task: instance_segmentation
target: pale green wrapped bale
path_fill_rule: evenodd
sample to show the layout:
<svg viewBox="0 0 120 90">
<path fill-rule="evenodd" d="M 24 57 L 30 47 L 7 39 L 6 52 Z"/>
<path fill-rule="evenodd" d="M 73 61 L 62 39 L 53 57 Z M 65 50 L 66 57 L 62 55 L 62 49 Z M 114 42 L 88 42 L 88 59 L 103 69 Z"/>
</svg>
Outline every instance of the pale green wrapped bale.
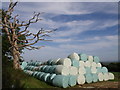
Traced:
<svg viewBox="0 0 120 90">
<path fill-rule="evenodd" d="M 93 56 L 88 56 L 88 60 L 91 64 L 93 61 Z"/>
<path fill-rule="evenodd" d="M 41 72 L 39 76 L 40 81 L 42 78 L 40 77 L 44 76 L 42 75 L 46 73 L 42 72 Z"/>
<path fill-rule="evenodd" d="M 52 84 L 52 82 L 54 78 L 56 75 L 57 74 L 50 74 L 47 78 L 47 82 L 51 84 Z"/>
<path fill-rule="evenodd" d="M 66 88 L 70 85 L 68 85 L 69 77 L 68 76 L 60 75 L 56 75 L 53 80 L 53 85 L 59 87 Z"/>
<path fill-rule="evenodd" d="M 45 66 L 44 72 L 49 73 L 49 68 L 50 70 L 51 66 L 47 66 L 46 68 Z"/>
<path fill-rule="evenodd" d="M 89 67 L 85 67 L 86 73 L 86 74 L 90 74 L 91 72 L 91 68 Z"/>
<path fill-rule="evenodd" d="M 100 60 L 99 57 L 95 56 L 93 58 L 94 62 L 99 63 Z"/>
<path fill-rule="evenodd" d="M 33 78 L 34 77 L 36 76 L 38 72 L 35 71 L 33 74 Z"/>
<path fill-rule="evenodd" d="M 60 58 L 52 60 L 52 64 L 51 62 L 52 65 L 57 65 L 57 62 L 61 59 Z"/>
<path fill-rule="evenodd" d="M 102 72 L 104 73 L 108 73 L 108 69 L 106 67 L 102 67 Z"/>
<path fill-rule="evenodd" d="M 91 67 L 91 73 L 93 73 L 93 74 L 97 73 L 97 68 L 95 67 Z"/>
<path fill-rule="evenodd" d="M 79 67 L 78 69 L 78 73 L 81 74 L 85 74 L 86 72 L 86 71 L 85 67 Z"/>
<path fill-rule="evenodd" d="M 41 80 L 46 82 L 47 81 L 47 77 L 51 74 L 47 73 L 45 73 L 41 76 Z"/>
<path fill-rule="evenodd" d="M 102 68 L 101 67 L 97 67 L 97 73 L 102 73 Z"/>
<path fill-rule="evenodd" d="M 21 64 L 22 68 L 25 68 L 27 66 L 27 62 L 22 62 L 22 66 Z"/>
<path fill-rule="evenodd" d="M 50 74 L 55 73 L 56 65 L 52 66 L 49 68 L 49 73 L 52 73 Z"/>
<path fill-rule="evenodd" d="M 44 70 L 47 66 L 48 65 L 44 65 L 41 69 L 42 72 L 44 72 Z"/>
<path fill-rule="evenodd" d="M 91 65 L 91 67 L 97 67 L 97 63 L 96 62 L 92 62 Z"/>
<path fill-rule="evenodd" d="M 50 59 L 47 61 L 47 65 L 51 65 L 52 63 L 52 59 Z"/>
<path fill-rule="evenodd" d="M 71 59 L 71 66 L 77 67 L 78 69 L 79 65 L 79 61 L 75 59 Z"/>
<path fill-rule="evenodd" d="M 78 54 L 80 58 L 80 60 L 85 61 L 87 61 L 87 55 L 85 54 Z"/>
<path fill-rule="evenodd" d="M 69 55 L 68 58 L 78 60 L 79 62 L 79 55 L 77 53 L 73 53 Z"/>
<path fill-rule="evenodd" d="M 97 67 L 102 67 L 101 63 L 97 63 Z"/>
<path fill-rule="evenodd" d="M 97 82 L 98 80 L 98 75 L 94 73 L 93 75 L 92 73 L 93 82 Z"/>
<path fill-rule="evenodd" d="M 85 74 L 85 81 L 88 83 L 92 83 L 93 79 L 91 74 L 90 73 L 86 73 L 88 74 Z"/>
<path fill-rule="evenodd" d="M 68 75 L 69 79 L 68 84 L 70 86 L 75 86 L 76 85 L 77 77 L 78 76 L 72 75 Z"/>
</svg>

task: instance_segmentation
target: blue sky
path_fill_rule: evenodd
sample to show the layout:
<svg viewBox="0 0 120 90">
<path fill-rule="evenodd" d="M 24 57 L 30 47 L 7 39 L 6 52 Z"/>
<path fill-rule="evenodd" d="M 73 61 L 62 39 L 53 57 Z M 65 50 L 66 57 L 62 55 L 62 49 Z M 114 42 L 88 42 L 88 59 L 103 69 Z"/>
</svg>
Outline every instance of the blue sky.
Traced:
<svg viewBox="0 0 120 90">
<path fill-rule="evenodd" d="M 51 58 L 63 58 L 74 52 L 80 53 L 84 53 L 88 55 L 96 55 L 100 57 L 101 61 L 109 62 L 112 61 L 117 61 L 118 59 L 118 3 L 116 2 L 20 2 L 16 7 L 14 13 L 14 14 L 18 14 L 21 16 L 19 16 L 21 20 L 26 20 L 33 16 L 33 12 L 45 12 L 39 17 L 43 19 L 43 20 L 33 25 L 29 28 L 31 32 L 35 33 L 36 32 L 41 28 L 43 28 L 47 30 L 51 30 L 57 28 L 57 32 L 51 33 L 51 37 L 49 38 L 53 40 L 52 42 L 40 42 L 34 45 L 36 46 L 40 46 L 44 45 L 45 47 L 38 50 L 30 51 L 25 49 L 24 52 L 26 53 L 22 54 L 22 55 L 26 61 L 33 60 L 41 61 L 45 61 Z M 7 4 L 8 3 L 3 3 L 3 8 L 6 8 Z"/>
</svg>

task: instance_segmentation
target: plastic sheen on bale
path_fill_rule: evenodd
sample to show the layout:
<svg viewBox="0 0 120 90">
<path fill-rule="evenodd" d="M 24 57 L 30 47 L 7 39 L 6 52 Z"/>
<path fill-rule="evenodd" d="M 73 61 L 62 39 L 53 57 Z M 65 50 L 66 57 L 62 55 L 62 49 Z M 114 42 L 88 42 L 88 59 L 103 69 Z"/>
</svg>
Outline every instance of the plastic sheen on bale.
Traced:
<svg viewBox="0 0 120 90">
<path fill-rule="evenodd" d="M 66 88 L 70 85 L 68 85 L 69 77 L 68 76 L 60 75 L 56 75 L 53 80 L 53 85 L 56 86 L 64 88 Z"/>
<path fill-rule="evenodd" d="M 68 84 L 70 86 L 75 86 L 76 84 L 77 76 L 73 75 L 68 75 L 69 79 Z"/>
<path fill-rule="evenodd" d="M 73 53 L 69 55 L 68 58 L 78 60 L 78 62 L 80 58 L 79 55 L 77 53 Z"/>
<path fill-rule="evenodd" d="M 78 73 L 78 69 L 76 67 L 70 66 L 69 69 L 69 74 L 72 75 L 77 75 Z"/>
<path fill-rule="evenodd" d="M 87 61 L 87 55 L 85 54 L 78 54 L 80 58 L 80 60 L 85 61 Z"/>
<path fill-rule="evenodd" d="M 98 58 L 100 57 L 94 56 L 93 57 L 94 62 L 99 63 L 100 59 Z"/>
<path fill-rule="evenodd" d="M 71 59 L 71 66 L 77 67 L 78 69 L 79 65 L 79 61 L 75 59 Z"/>
<path fill-rule="evenodd" d="M 82 74 L 78 74 L 77 77 L 77 84 L 81 84 L 81 85 L 85 83 L 85 76 Z"/>
<path fill-rule="evenodd" d="M 88 73 L 86 74 L 85 75 L 85 79 L 87 83 L 92 83 L 93 79 L 92 74 Z"/>
<path fill-rule="evenodd" d="M 63 65 L 67 67 L 71 66 L 71 60 L 68 58 L 62 58 L 64 59 L 60 59 L 57 63 L 59 65 Z"/>
</svg>

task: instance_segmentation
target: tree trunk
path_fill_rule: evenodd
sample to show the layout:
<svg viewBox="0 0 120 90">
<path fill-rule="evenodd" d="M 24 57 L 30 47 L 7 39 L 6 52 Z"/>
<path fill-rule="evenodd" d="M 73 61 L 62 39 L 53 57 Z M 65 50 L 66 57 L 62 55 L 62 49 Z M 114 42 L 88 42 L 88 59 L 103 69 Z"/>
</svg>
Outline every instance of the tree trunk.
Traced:
<svg viewBox="0 0 120 90">
<path fill-rule="evenodd" d="M 13 49 L 13 53 L 12 51 L 13 55 L 13 67 L 16 69 L 20 69 L 19 58 L 19 53 L 14 47 Z"/>
</svg>

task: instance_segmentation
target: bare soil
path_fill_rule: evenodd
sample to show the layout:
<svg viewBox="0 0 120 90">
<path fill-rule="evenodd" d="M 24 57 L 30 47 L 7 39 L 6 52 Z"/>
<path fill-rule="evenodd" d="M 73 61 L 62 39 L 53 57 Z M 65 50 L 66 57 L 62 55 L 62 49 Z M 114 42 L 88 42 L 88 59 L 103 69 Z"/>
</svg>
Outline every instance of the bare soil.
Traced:
<svg viewBox="0 0 120 90">
<path fill-rule="evenodd" d="M 114 81 L 102 81 L 104 82 L 99 82 L 87 84 L 82 85 L 78 85 L 74 88 L 118 88 L 118 87 L 120 84 L 120 82 Z"/>
</svg>

